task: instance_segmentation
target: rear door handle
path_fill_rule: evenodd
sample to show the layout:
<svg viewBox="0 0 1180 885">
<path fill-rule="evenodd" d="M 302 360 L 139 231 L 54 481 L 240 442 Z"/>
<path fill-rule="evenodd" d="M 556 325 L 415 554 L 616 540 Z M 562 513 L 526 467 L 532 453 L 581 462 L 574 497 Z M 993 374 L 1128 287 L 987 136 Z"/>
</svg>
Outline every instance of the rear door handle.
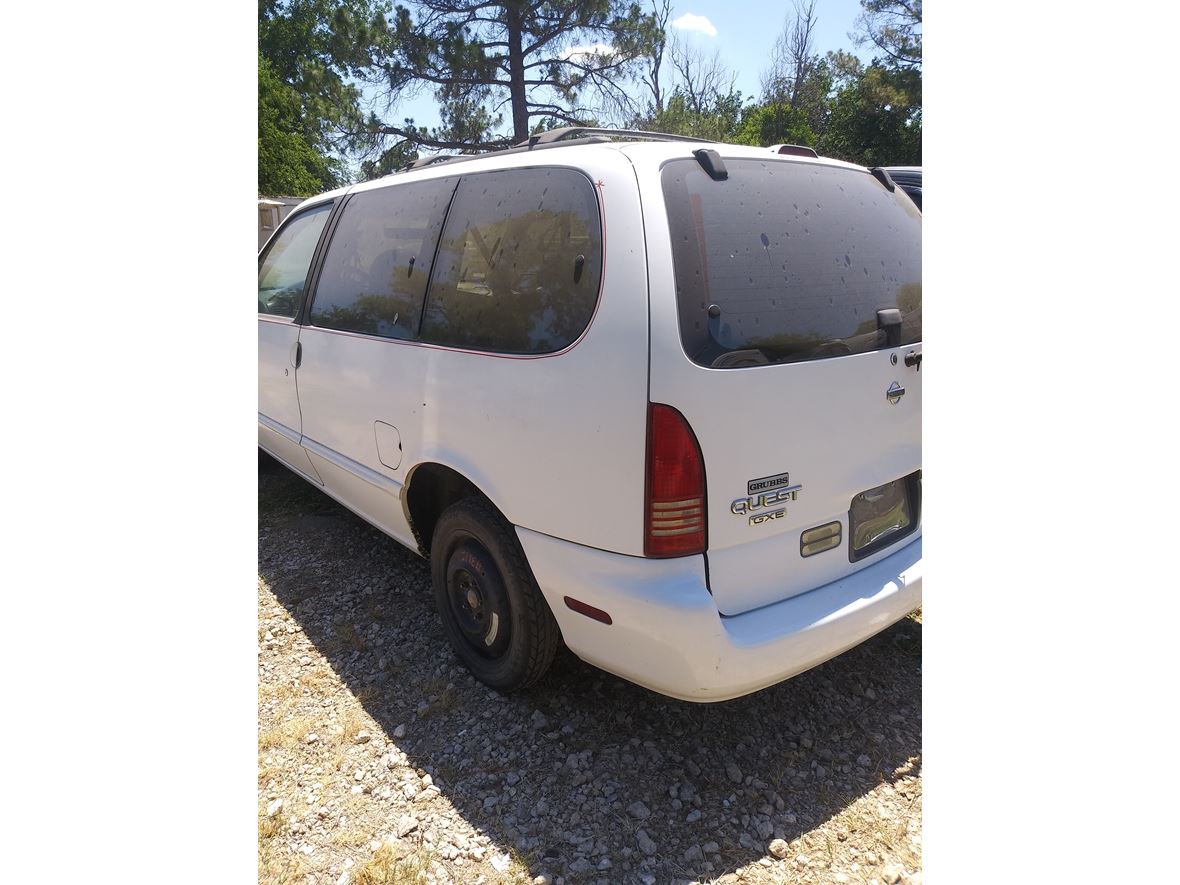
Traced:
<svg viewBox="0 0 1180 885">
<path fill-rule="evenodd" d="M 302 348 L 301 342 L 297 341 L 292 345 L 290 357 L 292 366 L 297 369 L 301 366 Z"/>
</svg>

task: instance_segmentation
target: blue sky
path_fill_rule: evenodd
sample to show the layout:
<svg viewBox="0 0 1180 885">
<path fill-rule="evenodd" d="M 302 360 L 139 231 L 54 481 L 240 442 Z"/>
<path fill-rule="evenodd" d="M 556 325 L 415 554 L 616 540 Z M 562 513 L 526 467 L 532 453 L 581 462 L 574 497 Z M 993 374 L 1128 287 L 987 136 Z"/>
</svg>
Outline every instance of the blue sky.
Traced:
<svg viewBox="0 0 1180 885">
<path fill-rule="evenodd" d="M 794 14 L 790 0 L 740 0 L 733 2 L 718 0 L 692 0 L 674 3 L 670 21 L 682 24 L 676 31 L 678 35 L 711 53 L 714 48 L 720 51 L 722 61 L 737 75 L 736 87 L 746 97 L 759 93 L 759 76 L 768 65 L 774 42 L 782 31 L 788 14 Z M 818 0 L 814 40 L 817 53 L 840 49 L 854 52 L 866 60 L 872 55 L 867 48 L 855 49 L 848 35 L 860 10 L 859 0 Z M 406 117 L 412 117 L 418 125 L 437 126 L 439 122 L 432 94 L 425 89 L 417 98 L 403 103 L 385 117 L 390 123 L 398 124 Z"/>
</svg>

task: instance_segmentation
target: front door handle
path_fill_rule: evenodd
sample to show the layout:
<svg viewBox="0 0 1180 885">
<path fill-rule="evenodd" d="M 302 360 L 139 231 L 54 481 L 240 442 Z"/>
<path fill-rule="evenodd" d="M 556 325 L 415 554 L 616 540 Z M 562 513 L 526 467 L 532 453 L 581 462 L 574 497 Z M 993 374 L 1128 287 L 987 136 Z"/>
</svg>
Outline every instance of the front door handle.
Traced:
<svg viewBox="0 0 1180 885">
<path fill-rule="evenodd" d="M 292 345 L 290 357 L 292 366 L 297 369 L 301 366 L 302 346 L 300 341 L 297 341 Z"/>
</svg>

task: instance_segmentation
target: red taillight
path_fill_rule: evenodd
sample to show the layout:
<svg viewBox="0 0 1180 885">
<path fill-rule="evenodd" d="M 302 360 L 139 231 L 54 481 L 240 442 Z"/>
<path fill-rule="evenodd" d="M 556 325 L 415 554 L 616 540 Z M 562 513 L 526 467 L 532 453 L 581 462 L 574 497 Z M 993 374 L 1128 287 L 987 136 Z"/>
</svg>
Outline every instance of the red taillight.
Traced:
<svg viewBox="0 0 1180 885">
<path fill-rule="evenodd" d="M 695 436 L 683 416 L 675 409 L 667 405 L 650 403 L 648 421 L 646 493 L 645 498 L 645 555 L 651 557 L 671 557 L 702 553 L 705 549 L 705 477 L 702 457 Z"/>
</svg>

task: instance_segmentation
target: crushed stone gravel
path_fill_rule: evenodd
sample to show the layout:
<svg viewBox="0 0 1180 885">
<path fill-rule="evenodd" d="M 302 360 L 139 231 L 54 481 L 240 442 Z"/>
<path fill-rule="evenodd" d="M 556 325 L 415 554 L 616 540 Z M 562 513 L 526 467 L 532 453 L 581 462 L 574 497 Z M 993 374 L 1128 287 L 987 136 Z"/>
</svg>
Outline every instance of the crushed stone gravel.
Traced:
<svg viewBox="0 0 1180 885">
<path fill-rule="evenodd" d="M 259 703 L 259 882 L 337 885 L 398 882 L 525 883 L 903 883 L 921 883 L 921 620 L 913 615 L 848 653 L 778 686 L 720 705 L 696 705 L 668 699 L 599 671 L 562 650 L 546 680 L 525 695 L 503 696 L 472 679 L 448 647 L 433 605 L 427 564 L 285 469 L 273 464 L 259 472 L 258 681 Z"/>
</svg>

